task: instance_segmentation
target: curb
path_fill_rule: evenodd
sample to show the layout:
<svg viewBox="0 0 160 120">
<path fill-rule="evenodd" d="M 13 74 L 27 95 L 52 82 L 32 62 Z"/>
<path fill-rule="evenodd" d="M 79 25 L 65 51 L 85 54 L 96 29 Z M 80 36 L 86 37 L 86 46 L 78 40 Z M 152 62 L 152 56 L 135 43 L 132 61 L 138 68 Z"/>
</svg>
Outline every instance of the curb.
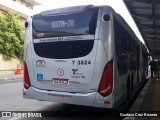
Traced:
<svg viewBox="0 0 160 120">
<path fill-rule="evenodd" d="M 13 80 L 22 79 L 24 77 L 22 75 L 20 76 L 8 77 L 0 78 L 0 81 L 8 81 Z"/>
</svg>

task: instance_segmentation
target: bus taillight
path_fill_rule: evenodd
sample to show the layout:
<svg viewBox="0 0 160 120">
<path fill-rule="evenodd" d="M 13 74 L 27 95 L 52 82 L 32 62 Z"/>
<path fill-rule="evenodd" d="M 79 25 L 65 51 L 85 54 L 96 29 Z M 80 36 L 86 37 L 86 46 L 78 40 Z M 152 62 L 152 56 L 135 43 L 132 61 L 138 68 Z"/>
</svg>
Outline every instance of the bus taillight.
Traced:
<svg viewBox="0 0 160 120">
<path fill-rule="evenodd" d="M 30 83 L 29 75 L 28 74 L 28 70 L 25 62 L 24 65 L 24 78 L 23 85 L 24 83 L 24 88 L 27 89 L 31 86 Z"/>
<path fill-rule="evenodd" d="M 104 70 L 103 73 L 101 81 L 99 88 L 98 92 L 99 90 L 99 92 L 102 96 L 106 96 L 110 94 L 112 92 L 113 84 L 113 61 L 109 61 L 107 65 L 106 65 Z"/>
</svg>

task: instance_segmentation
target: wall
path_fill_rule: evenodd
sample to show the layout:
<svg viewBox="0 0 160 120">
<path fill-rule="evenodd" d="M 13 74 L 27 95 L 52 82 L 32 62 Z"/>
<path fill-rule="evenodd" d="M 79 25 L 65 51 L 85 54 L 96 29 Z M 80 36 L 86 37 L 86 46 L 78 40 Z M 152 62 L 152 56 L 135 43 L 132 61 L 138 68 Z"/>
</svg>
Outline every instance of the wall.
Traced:
<svg viewBox="0 0 160 120">
<path fill-rule="evenodd" d="M 20 4 L 22 4 L 22 0 L 13 0 L 16 2 Z"/>
<path fill-rule="evenodd" d="M 33 5 L 31 5 L 28 3 L 22 0 L 16 0 L 17 3 L 21 4 L 21 5 L 31 9 L 33 9 Z"/>
<path fill-rule="evenodd" d="M 3 59 L 3 57 L 0 53 L 0 75 L 8 74 L 6 75 L 14 74 L 16 69 L 17 69 L 17 65 L 19 64 L 23 65 L 23 61 L 18 59 L 7 60 L 7 61 Z"/>
</svg>

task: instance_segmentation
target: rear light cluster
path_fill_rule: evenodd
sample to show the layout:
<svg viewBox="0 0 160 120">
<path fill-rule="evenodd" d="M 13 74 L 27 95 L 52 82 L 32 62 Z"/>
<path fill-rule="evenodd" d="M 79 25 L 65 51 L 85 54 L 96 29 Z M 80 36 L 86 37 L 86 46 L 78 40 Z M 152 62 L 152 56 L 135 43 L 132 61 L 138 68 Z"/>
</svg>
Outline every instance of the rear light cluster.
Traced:
<svg viewBox="0 0 160 120">
<path fill-rule="evenodd" d="M 28 73 L 28 69 L 27 68 L 26 63 L 24 63 L 24 78 L 23 85 L 24 83 L 24 88 L 27 89 L 31 86 L 29 77 Z"/>
<path fill-rule="evenodd" d="M 109 95 L 112 91 L 113 87 L 113 61 L 109 61 L 107 65 L 106 65 L 104 70 L 103 73 L 100 85 L 99 86 L 99 90 L 98 90 L 101 95 L 105 97 L 105 96 Z"/>
</svg>

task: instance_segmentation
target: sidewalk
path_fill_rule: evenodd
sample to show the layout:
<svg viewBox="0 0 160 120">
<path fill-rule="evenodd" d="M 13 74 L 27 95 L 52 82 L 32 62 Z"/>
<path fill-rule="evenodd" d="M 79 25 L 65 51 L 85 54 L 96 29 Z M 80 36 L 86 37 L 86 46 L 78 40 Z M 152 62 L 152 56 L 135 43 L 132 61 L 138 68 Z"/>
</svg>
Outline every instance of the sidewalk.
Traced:
<svg viewBox="0 0 160 120">
<path fill-rule="evenodd" d="M 155 112 L 160 111 L 160 80 L 156 80 L 152 78 L 150 78 L 150 85 L 145 96 L 144 95 L 144 99 L 140 107 L 139 111 L 149 111 L 153 112 L 151 111 Z"/>
<path fill-rule="evenodd" d="M 134 103 L 130 109 L 129 113 L 132 114 L 138 113 L 143 115 L 141 116 L 127 117 L 124 119 L 122 120 L 160 120 L 160 80 L 155 80 L 155 79 L 150 77 L 150 70 L 149 73 L 148 80 L 143 89 L 142 89 Z M 144 113 L 146 113 L 149 115 L 147 116 L 145 116 Z M 149 116 L 150 114 L 152 116 Z M 158 115 L 158 117 L 155 116 Z"/>
<path fill-rule="evenodd" d="M 143 113 L 148 114 L 148 116 L 144 116 L 140 117 L 141 116 L 137 117 L 139 116 L 133 117 L 127 117 L 132 119 L 130 120 L 156 120 L 160 120 L 160 102 L 159 104 L 160 100 L 160 80 L 157 80 L 150 78 L 145 86 L 138 97 L 138 98 L 135 102 L 131 109 L 131 112 L 135 112 L 142 113 L 143 115 L 145 114 Z M 137 106 L 139 107 L 136 107 Z"/>
<path fill-rule="evenodd" d="M 19 75 L 17 75 L 13 73 L 5 73 L 1 72 L 0 77 L 0 81 L 4 81 L 18 79 L 22 79 L 23 78 L 23 74 Z"/>
</svg>

